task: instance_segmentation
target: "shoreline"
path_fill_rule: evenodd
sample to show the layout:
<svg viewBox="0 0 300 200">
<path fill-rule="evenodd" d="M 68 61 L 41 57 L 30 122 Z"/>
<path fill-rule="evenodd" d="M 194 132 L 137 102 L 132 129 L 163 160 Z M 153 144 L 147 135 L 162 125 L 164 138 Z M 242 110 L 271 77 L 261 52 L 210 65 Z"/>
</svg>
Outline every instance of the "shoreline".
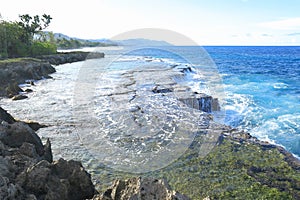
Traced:
<svg viewBox="0 0 300 200">
<path fill-rule="evenodd" d="M 218 139 L 218 144 L 216 148 L 221 148 L 224 144 L 230 147 L 241 148 L 241 149 L 246 148 L 248 144 L 251 148 L 256 146 L 258 147 L 257 151 L 273 152 L 270 156 L 274 155 L 274 159 L 278 159 L 278 163 L 288 163 L 292 168 L 295 172 L 299 172 L 300 168 L 300 164 L 299 160 L 290 153 L 281 147 L 277 145 L 273 145 L 266 142 L 261 141 L 247 133 L 246 132 L 237 130 L 227 126 L 221 125 L 221 127 L 216 126 L 210 129 L 215 130 L 220 130 L 221 133 Z M 266 164 L 267 171 L 263 171 L 265 169 L 255 166 L 252 168 L 250 168 L 254 166 L 249 166 L 249 176 L 258 178 L 255 176 L 260 173 L 273 173 L 272 170 L 273 170 L 272 165 Z M 195 157 L 195 153 L 199 152 L 196 144 L 186 156 L 185 154 L 182 159 L 186 162 L 189 162 L 197 160 L 205 160 L 209 158 L 203 158 Z M 174 182 L 172 178 L 168 178 L 171 180 L 171 186 L 175 189 L 180 192 L 184 191 L 184 194 L 188 195 L 188 188 L 182 189 L 182 186 L 187 186 L 189 185 Z M 266 185 L 271 188 L 279 188 L 271 184 L 273 182 L 267 182 Z M 229 162 L 223 157 L 217 157 L 214 159 L 219 159 L 225 163 Z M 194 158 L 190 159 L 183 158 L 188 155 L 194 155 Z M 166 168 L 176 172 L 176 168 L 172 168 L 172 165 Z M 162 92 L 164 88 L 156 88 L 156 91 Z M 170 174 L 166 174 L 168 170 L 160 174 L 165 174 L 165 176 L 170 177 Z M 275 155 L 282 155 L 284 158 L 275 158 Z M 240 159 L 233 157 L 231 159 L 236 161 Z M 187 177 L 181 177 L 183 181 L 188 178 L 188 174 Z M 297 196 L 294 197 L 300 197 L 296 192 L 292 194 Z M 191 174 L 196 171 L 191 170 Z M 172 175 L 176 176 L 176 173 L 172 174 Z M 158 178 L 162 175 L 157 175 Z M 265 188 L 267 192 L 270 191 Z M 260 156 L 259 152 L 254 152 L 259 154 Z M 269 167 L 271 171 L 268 171 Z M 263 177 L 266 179 L 269 177 Z M 284 188 L 283 191 L 287 191 Z M 278 178 L 283 178 L 279 176 Z M 300 179 L 295 179 L 296 181 Z M 262 180 L 258 182 L 263 182 Z M 295 188 L 297 189 L 297 184 Z M 234 145 L 238 145 L 237 147 Z"/>
<path fill-rule="evenodd" d="M 34 58 L 18 58 L 12 59 L 0 60 L 0 85 L 0 97 L 6 97 L 13 98 L 13 100 L 20 100 L 28 97 L 19 94 L 24 91 L 17 85 L 26 83 L 33 84 L 33 80 L 38 80 L 51 78 L 50 74 L 56 72 L 55 68 L 51 65 L 57 65 L 76 62 L 83 61 L 89 59 L 104 58 L 104 53 L 87 52 L 77 51 L 75 52 L 71 52 L 59 53 L 51 55 L 38 56 Z"/>
</svg>

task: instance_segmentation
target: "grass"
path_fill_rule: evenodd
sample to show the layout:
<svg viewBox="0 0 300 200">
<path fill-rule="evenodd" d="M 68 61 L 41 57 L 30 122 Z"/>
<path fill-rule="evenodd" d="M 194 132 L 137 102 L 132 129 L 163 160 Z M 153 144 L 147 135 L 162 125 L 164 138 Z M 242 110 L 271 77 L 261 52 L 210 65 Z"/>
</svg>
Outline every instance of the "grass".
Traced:
<svg viewBox="0 0 300 200">
<path fill-rule="evenodd" d="M 1 60 L 0 61 L 0 65 L 3 64 L 13 63 L 26 62 L 41 62 L 41 60 L 39 59 L 29 57 L 26 57 L 22 58 L 12 58 Z"/>
</svg>

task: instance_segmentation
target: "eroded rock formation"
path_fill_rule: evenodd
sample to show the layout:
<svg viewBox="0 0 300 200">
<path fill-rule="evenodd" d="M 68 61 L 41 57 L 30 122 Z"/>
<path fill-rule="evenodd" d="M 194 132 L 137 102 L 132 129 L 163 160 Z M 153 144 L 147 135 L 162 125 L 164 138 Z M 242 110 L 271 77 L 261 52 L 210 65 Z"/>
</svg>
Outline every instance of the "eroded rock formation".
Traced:
<svg viewBox="0 0 300 200">
<path fill-rule="evenodd" d="M 51 144 L 48 139 L 45 145 L 43 145 L 41 140 L 35 132 L 24 122 L 17 121 L 4 110 L 0 107 L 0 199 L 46 199 L 51 200 L 62 199 L 83 199 L 92 198 L 96 192 L 90 176 L 85 170 L 80 162 L 71 160 L 69 161 L 62 159 L 53 162 L 53 159 L 51 149 Z"/>
<path fill-rule="evenodd" d="M 158 179 L 146 178 L 136 177 L 138 178 L 133 178 L 125 180 L 115 180 L 111 187 L 109 188 L 101 195 L 94 197 L 93 200 L 121 200 L 136 199 L 151 200 L 155 199 L 164 200 L 190 200 L 187 196 L 180 194 L 176 191 L 172 190 L 166 181 L 162 179 Z"/>
</svg>

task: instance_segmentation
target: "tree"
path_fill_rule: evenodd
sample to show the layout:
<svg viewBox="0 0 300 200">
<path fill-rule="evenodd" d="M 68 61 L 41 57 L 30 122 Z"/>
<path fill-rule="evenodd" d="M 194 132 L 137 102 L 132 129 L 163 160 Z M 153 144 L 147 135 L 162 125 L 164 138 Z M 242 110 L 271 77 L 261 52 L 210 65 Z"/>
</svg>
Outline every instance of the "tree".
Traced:
<svg viewBox="0 0 300 200">
<path fill-rule="evenodd" d="M 48 27 L 52 19 L 50 15 L 43 14 L 42 17 L 36 15 L 32 17 L 27 14 L 23 15 L 20 15 L 20 21 L 17 22 L 5 21 L 0 18 L 0 59 L 10 57 L 17 57 L 32 56 L 44 54 L 49 54 L 56 53 L 57 48 L 55 42 L 54 35 L 50 32 L 41 31 Z"/>
<path fill-rule="evenodd" d="M 24 30 L 15 22 L 0 21 L 0 56 L 1 58 L 12 57 L 27 56 L 28 54 L 28 45 L 27 45 L 19 39 L 24 35 Z"/>
<path fill-rule="evenodd" d="M 23 28 L 25 32 L 25 33 L 21 39 L 24 41 L 22 42 L 30 43 L 33 41 L 34 35 L 39 33 L 43 30 L 48 27 L 52 19 L 51 15 L 43 14 L 41 18 L 40 16 L 36 15 L 32 17 L 30 15 L 26 14 L 23 15 L 19 15 L 21 21 L 18 22 L 19 26 Z"/>
</svg>

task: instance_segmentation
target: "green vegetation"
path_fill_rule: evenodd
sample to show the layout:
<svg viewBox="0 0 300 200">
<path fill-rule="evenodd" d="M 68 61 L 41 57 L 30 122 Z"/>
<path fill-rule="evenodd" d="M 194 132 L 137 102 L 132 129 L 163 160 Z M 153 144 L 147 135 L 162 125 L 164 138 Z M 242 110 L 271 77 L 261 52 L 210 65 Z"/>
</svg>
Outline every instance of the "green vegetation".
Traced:
<svg viewBox="0 0 300 200">
<path fill-rule="evenodd" d="M 45 14 L 41 16 L 36 15 L 32 16 L 27 14 L 19 16 L 20 20 L 15 22 L 2 20 L 0 14 L 0 59 L 22 57 L 53 54 L 57 53 L 57 48 L 64 49 L 73 49 L 85 47 L 111 46 L 115 46 L 117 44 L 110 43 L 94 42 L 94 41 L 78 39 L 61 37 L 59 35 L 55 38 L 54 34 L 51 32 L 46 32 L 42 30 L 46 29 L 50 24 L 52 19 L 50 15 Z"/>
<path fill-rule="evenodd" d="M 57 48 L 56 47 L 55 41 L 52 33 L 46 33 L 41 31 L 48 27 L 52 19 L 50 15 L 43 14 L 42 17 L 36 15 L 32 17 L 27 14 L 25 15 L 20 15 L 20 21 L 13 22 L 9 21 L 5 21 L 0 19 L 0 59 L 6 58 L 10 58 L 32 56 L 44 54 L 51 54 L 56 53 Z"/>
<path fill-rule="evenodd" d="M 173 189 L 188 196 L 192 199 L 199 200 L 208 197 L 211 199 L 238 199 L 247 200 L 258 199 L 265 200 L 300 199 L 300 177 L 299 168 L 294 168 L 285 160 L 285 156 L 274 146 L 264 146 L 255 143 L 244 141 L 240 141 L 230 138 L 223 138 L 222 142 L 216 146 L 206 157 L 197 157 L 197 149 L 190 149 L 182 157 L 166 168 L 156 171 L 141 175 L 159 178 L 165 178 L 169 183 Z M 102 181 L 107 180 L 111 181 L 117 178 L 124 179 L 138 176 L 135 174 L 127 174 L 120 172 L 113 171 L 103 168 L 101 178 Z M 107 186 L 102 184 L 110 185 L 109 183 L 102 182 L 98 189 L 102 192 Z"/>
<path fill-rule="evenodd" d="M 30 62 L 41 62 L 41 60 L 40 59 L 27 57 L 22 57 L 24 58 L 14 58 L 10 59 L 0 60 L 0 67 L 4 64 L 10 63 L 14 63 L 21 62 L 19 63 Z"/>
<path fill-rule="evenodd" d="M 32 44 L 31 49 L 31 54 L 34 55 L 47 55 L 51 54 L 56 53 L 57 49 L 56 44 L 54 43 L 46 42 L 36 41 Z"/>
<path fill-rule="evenodd" d="M 190 160 L 188 155 L 183 157 L 178 161 L 172 165 L 158 172 L 157 175 L 167 179 L 172 187 L 179 192 L 187 195 L 193 199 L 202 199 L 209 196 L 212 199 L 296 199 L 300 197 L 300 175 L 299 171 L 292 168 L 284 159 L 284 155 L 278 151 L 275 147 L 266 148 L 260 145 L 251 143 L 234 141 L 230 139 L 224 139 L 222 143 L 218 146 L 204 158 L 192 157 Z"/>
</svg>

